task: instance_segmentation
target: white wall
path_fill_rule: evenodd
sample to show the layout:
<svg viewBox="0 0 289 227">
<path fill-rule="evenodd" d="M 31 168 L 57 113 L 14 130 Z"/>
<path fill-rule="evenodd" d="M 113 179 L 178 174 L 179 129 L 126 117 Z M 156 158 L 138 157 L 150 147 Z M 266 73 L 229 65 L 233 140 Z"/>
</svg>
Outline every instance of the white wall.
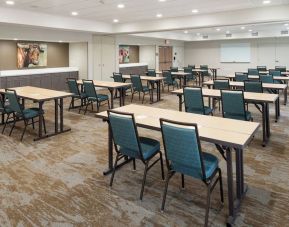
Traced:
<svg viewBox="0 0 289 227">
<path fill-rule="evenodd" d="M 86 43 L 80 42 L 82 43 L 70 43 L 69 46 L 69 66 L 74 67 L 78 67 L 79 69 L 79 78 L 82 79 L 87 79 L 88 77 L 88 44 Z"/>
<path fill-rule="evenodd" d="M 289 37 L 280 38 L 271 38 L 253 39 L 231 40 L 205 41 L 185 42 L 185 47 L 184 51 L 185 59 L 185 65 L 192 64 L 198 65 L 202 64 L 206 64 L 212 67 L 217 67 L 222 68 L 218 71 L 218 75 L 222 75 L 231 74 L 238 71 L 247 71 L 248 68 L 256 68 L 257 65 L 265 65 L 269 68 L 273 68 L 276 65 L 284 65 L 289 67 Z M 250 43 L 251 47 L 251 63 L 220 63 L 220 47 L 222 43 L 230 43 L 242 43 L 246 42 Z"/>
<path fill-rule="evenodd" d="M 141 45 L 143 46 L 139 46 L 139 61 L 143 63 L 147 63 L 149 69 L 155 69 L 156 67 L 156 46 L 154 45 Z"/>
</svg>

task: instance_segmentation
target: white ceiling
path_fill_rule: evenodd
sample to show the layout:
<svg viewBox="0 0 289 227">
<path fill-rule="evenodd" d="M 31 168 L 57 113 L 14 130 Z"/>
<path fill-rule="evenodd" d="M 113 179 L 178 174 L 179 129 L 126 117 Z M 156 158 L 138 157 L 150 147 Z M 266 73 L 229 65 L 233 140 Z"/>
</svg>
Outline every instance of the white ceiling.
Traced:
<svg viewBox="0 0 289 227">
<path fill-rule="evenodd" d="M 198 9 L 200 14 L 204 14 L 211 13 L 260 7 L 269 7 L 274 5 L 289 4 L 289 0 L 271 0 L 271 3 L 267 5 L 263 5 L 261 0 L 166 0 L 166 2 L 160 2 L 157 0 L 14 0 L 15 4 L 16 5 L 10 6 L 5 5 L 5 0 L 0 0 L 0 7 L 5 7 L 9 8 L 27 10 L 40 13 L 46 13 L 56 15 L 72 17 L 70 12 L 75 11 L 79 12 L 78 18 L 109 23 L 112 23 L 113 19 L 118 19 L 120 23 L 124 23 L 149 20 L 156 20 L 156 13 L 161 13 L 164 18 L 180 17 L 193 15 L 192 9 Z M 121 9 L 117 8 L 117 4 L 120 3 L 125 4 L 125 8 Z"/>
</svg>

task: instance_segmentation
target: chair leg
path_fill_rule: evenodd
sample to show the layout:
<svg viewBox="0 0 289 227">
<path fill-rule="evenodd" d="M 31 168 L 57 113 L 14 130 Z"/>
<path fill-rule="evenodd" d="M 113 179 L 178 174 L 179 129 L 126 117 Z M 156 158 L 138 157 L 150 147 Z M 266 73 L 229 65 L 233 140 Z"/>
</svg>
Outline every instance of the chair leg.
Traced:
<svg viewBox="0 0 289 227">
<path fill-rule="evenodd" d="M 220 168 L 219 169 L 219 178 L 220 190 L 220 194 L 221 202 L 224 203 L 223 187 L 222 178 L 222 172 Z"/>
<path fill-rule="evenodd" d="M 139 93 L 139 102 L 140 100 L 140 91 Z"/>
<path fill-rule="evenodd" d="M 163 160 L 161 151 L 160 152 L 159 151 L 160 155 L 161 169 L 162 179 L 163 181 L 165 179 L 164 174 Z"/>
<path fill-rule="evenodd" d="M 131 103 L 133 101 L 134 93 L 135 92 L 132 92 Z"/>
<path fill-rule="evenodd" d="M 47 133 L 46 128 L 46 124 L 44 116 L 42 117 L 43 123 L 44 131 L 45 135 Z"/>
<path fill-rule="evenodd" d="M 143 92 L 142 105 L 144 102 L 145 92 Z"/>
<path fill-rule="evenodd" d="M 23 131 L 21 137 L 20 141 L 22 141 L 25 133 L 26 132 L 27 124 L 28 126 L 28 121 L 24 120 L 25 126 Z"/>
<path fill-rule="evenodd" d="M 208 225 L 209 212 L 210 208 L 210 204 L 211 190 L 211 185 L 207 185 L 207 203 L 206 207 L 205 222 L 205 226 L 207 227 Z"/>
<path fill-rule="evenodd" d="M 33 129 L 35 129 L 34 118 L 30 119 L 32 120 L 32 125 Z"/>
<path fill-rule="evenodd" d="M 87 111 L 88 107 L 90 103 L 89 100 L 86 105 L 85 111 L 84 114 L 85 115 Z"/>
<path fill-rule="evenodd" d="M 5 122 L 4 126 L 2 130 L 2 134 L 3 134 L 8 123 L 8 122 L 10 115 L 11 114 L 7 114 L 7 118 Z"/>
<path fill-rule="evenodd" d="M 170 171 L 169 170 L 166 176 L 165 185 L 165 186 L 163 194 L 163 198 L 161 207 L 161 211 L 165 211 L 164 210 L 166 199 L 167 192 L 169 181 L 171 177 L 172 176 Z"/>
<path fill-rule="evenodd" d="M 133 162 L 133 169 L 135 172 L 136 168 L 136 161 L 134 157 Z"/>
<path fill-rule="evenodd" d="M 12 127 L 10 131 L 9 136 L 11 136 L 11 135 L 16 123 L 16 121 L 15 117 L 13 118 L 14 120 Z"/>
<path fill-rule="evenodd" d="M 98 113 L 100 108 L 100 104 L 97 100 L 96 107 L 97 105 L 97 113 Z"/>
<path fill-rule="evenodd" d="M 140 194 L 140 200 L 142 200 L 143 196 L 144 189 L 146 178 L 147 173 L 148 169 L 148 163 L 150 162 L 146 162 L 145 167 L 143 178 L 141 191 Z"/>
<path fill-rule="evenodd" d="M 181 174 L 182 184 L 182 189 L 186 188 L 185 187 L 185 185 L 184 174 Z"/>
<path fill-rule="evenodd" d="M 118 152 L 115 160 L 115 163 L 113 169 L 113 170 L 110 181 L 110 187 L 112 187 L 113 182 L 116 169 L 117 163 L 119 158 L 119 154 Z"/>
</svg>

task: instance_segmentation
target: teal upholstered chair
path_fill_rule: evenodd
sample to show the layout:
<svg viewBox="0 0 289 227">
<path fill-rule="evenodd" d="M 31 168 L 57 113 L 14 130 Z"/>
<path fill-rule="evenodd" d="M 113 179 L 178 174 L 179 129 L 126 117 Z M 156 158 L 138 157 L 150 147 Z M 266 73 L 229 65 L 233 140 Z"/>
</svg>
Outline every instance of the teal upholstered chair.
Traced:
<svg viewBox="0 0 289 227">
<path fill-rule="evenodd" d="M 209 107 L 204 105 L 204 102 L 202 92 L 202 88 L 198 87 L 184 87 L 183 90 L 184 97 L 185 111 L 188 112 L 198 114 L 209 115 L 209 114 L 213 115 L 213 109 Z"/>
<path fill-rule="evenodd" d="M 149 76 L 156 77 L 156 73 L 155 69 L 148 69 L 147 74 Z"/>
<path fill-rule="evenodd" d="M 170 71 L 173 72 L 178 72 L 178 67 L 170 67 Z"/>
<path fill-rule="evenodd" d="M 195 69 L 195 65 L 193 64 L 188 64 L 188 68 L 189 67 L 193 69 Z"/>
<path fill-rule="evenodd" d="M 184 67 L 184 73 L 188 73 L 191 75 L 186 76 L 187 81 L 191 81 L 196 80 L 196 75 L 192 72 L 192 68 L 190 67 Z"/>
<path fill-rule="evenodd" d="M 240 82 L 245 82 L 243 81 L 248 80 L 248 75 L 249 74 L 245 73 L 236 72 L 235 75 L 235 81 Z"/>
<path fill-rule="evenodd" d="M 5 116 L 2 116 L 5 118 L 6 115 L 6 120 L 4 126 L 2 130 L 2 134 L 3 134 L 7 125 L 9 120 L 14 118 L 10 115 L 14 113 L 11 109 L 10 109 L 8 105 L 5 104 L 6 99 L 4 95 L 3 97 L 3 101 L 1 97 L 0 98 L 0 114 Z"/>
<path fill-rule="evenodd" d="M 263 74 L 265 75 L 260 75 L 260 82 L 261 80 L 262 84 L 267 83 L 275 83 L 275 82 L 272 75 L 268 74 L 268 75 Z M 271 93 L 276 93 L 274 94 L 278 93 L 278 91 L 273 89 L 264 89 L 268 92 Z"/>
<path fill-rule="evenodd" d="M 267 67 L 265 66 L 257 66 L 257 70 L 260 71 L 267 71 Z"/>
<path fill-rule="evenodd" d="M 259 73 L 258 69 L 249 68 L 248 71 L 248 75 L 259 75 Z"/>
<path fill-rule="evenodd" d="M 122 76 L 122 73 L 118 73 L 114 72 L 113 75 L 114 82 L 123 83 L 125 83 L 125 81 Z M 124 87 L 126 93 L 128 92 L 126 91 L 131 91 L 132 93 L 131 86 L 132 85 L 129 85 Z M 115 97 L 117 97 L 117 92 L 120 92 L 122 88 L 118 89 L 116 91 Z"/>
<path fill-rule="evenodd" d="M 40 115 L 42 115 L 44 130 L 45 134 L 46 132 L 46 126 L 44 116 L 44 110 L 40 111 L 39 108 L 28 108 L 24 109 L 24 107 L 19 103 L 19 99 L 15 90 L 6 89 L 5 92 L 5 98 L 7 98 L 9 105 L 10 106 L 6 108 L 9 108 L 13 113 L 13 124 L 10 131 L 9 136 L 11 136 L 12 132 L 15 127 L 17 121 L 19 120 L 23 120 L 25 126 L 21 136 L 21 142 L 23 139 L 24 135 L 26 131 L 27 126 L 32 124 L 33 128 L 34 128 L 35 118 L 39 118 Z M 31 124 L 30 122 L 31 119 Z M 6 123 L 7 125 L 7 120 Z"/>
<path fill-rule="evenodd" d="M 165 78 L 164 81 L 164 85 L 168 86 L 168 90 L 169 92 L 169 87 L 172 86 L 174 91 L 175 86 L 176 87 L 178 88 L 179 87 L 177 81 L 173 77 L 170 71 L 163 71 L 163 77 Z"/>
<path fill-rule="evenodd" d="M 275 70 L 277 69 L 273 70 L 275 69 L 270 69 L 269 71 L 269 75 L 270 74 L 274 77 L 281 77 L 282 75 L 280 70 Z M 284 83 L 283 82 L 279 80 L 275 80 L 274 82 L 280 84 Z"/>
<path fill-rule="evenodd" d="M 139 101 L 140 99 L 140 94 L 143 93 L 142 102 L 142 103 L 144 102 L 144 98 L 146 94 L 149 94 L 150 98 L 150 101 L 152 101 L 151 90 L 148 86 L 144 86 L 142 83 L 140 76 L 141 75 L 133 75 L 129 76 L 131 77 L 132 86 L 133 90 L 131 99 L 131 103 L 134 97 L 134 94 L 137 93 L 139 94 Z"/>
<path fill-rule="evenodd" d="M 252 117 L 250 112 L 245 110 L 245 104 L 243 91 L 234 90 L 228 91 L 230 90 L 221 90 L 222 107 L 223 117 L 225 118 L 229 118 L 239 120 L 243 120 L 248 121 L 252 120 Z"/>
<path fill-rule="evenodd" d="M 81 92 L 80 93 L 79 87 L 77 83 L 77 80 L 73 78 L 68 78 L 67 81 L 68 86 L 69 90 L 69 92 L 73 94 L 71 100 L 69 107 L 69 110 L 74 107 L 74 103 L 76 100 L 80 100 L 81 101 L 81 105 L 80 108 L 82 106 L 84 101 L 85 101 L 87 97 L 85 93 Z M 80 112 L 80 109 L 79 110 Z"/>
<path fill-rule="evenodd" d="M 201 73 L 202 77 L 202 81 L 204 77 L 211 77 L 211 74 L 209 72 L 208 65 L 200 65 L 200 69 L 202 70 L 206 70 Z"/>
<path fill-rule="evenodd" d="M 198 130 L 198 126 L 195 124 L 182 123 L 164 119 L 160 119 L 161 128 L 166 159 L 166 164 L 168 169 L 162 203 L 161 210 L 164 210 L 169 181 L 175 173 L 180 173 L 182 177 L 182 187 L 184 187 L 184 175 L 200 180 L 207 186 L 207 199 L 205 219 L 205 226 L 208 226 L 208 220 L 209 214 L 211 193 L 219 181 L 221 202 L 223 203 L 224 199 L 223 197 L 222 174 L 218 164 L 218 158 L 211 154 L 202 151 Z"/>
<path fill-rule="evenodd" d="M 93 80 L 83 80 L 84 93 L 86 94 L 87 100 L 86 107 L 84 113 L 85 115 L 87 111 L 89 105 L 91 105 L 93 111 L 93 103 L 96 103 L 97 111 L 98 113 L 101 103 L 106 102 L 108 106 L 109 109 L 110 107 L 109 96 L 104 94 L 98 94 L 96 91 L 95 86 Z"/>
<path fill-rule="evenodd" d="M 286 72 L 286 66 L 275 66 L 275 70 L 278 71 L 282 72 Z"/>
<path fill-rule="evenodd" d="M 263 93 L 263 86 L 261 81 L 255 81 L 251 80 L 253 81 L 244 81 L 244 90 L 247 92 L 262 93 Z"/>
<path fill-rule="evenodd" d="M 140 137 L 138 134 L 134 115 L 129 113 L 123 113 L 115 111 L 108 110 L 108 115 L 109 123 L 114 143 L 115 150 L 117 154 L 110 182 L 110 186 L 112 186 L 117 165 L 120 160 L 124 158 L 132 158 L 134 165 L 135 170 L 135 160 L 137 159 L 141 161 L 145 166 L 145 167 L 140 195 L 140 198 L 142 201 L 147 172 L 153 166 L 160 160 L 162 177 L 164 181 L 164 175 L 162 154 L 160 150 L 160 145 L 159 141 L 150 138 L 144 137 Z M 160 157 L 151 163 L 151 160 L 157 155 Z"/>
<path fill-rule="evenodd" d="M 225 79 L 222 80 L 220 79 L 216 80 L 214 80 L 214 83 L 213 87 L 214 89 L 223 90 L 230 90 L 230 87 L 229 80 Z"/>
</svg>

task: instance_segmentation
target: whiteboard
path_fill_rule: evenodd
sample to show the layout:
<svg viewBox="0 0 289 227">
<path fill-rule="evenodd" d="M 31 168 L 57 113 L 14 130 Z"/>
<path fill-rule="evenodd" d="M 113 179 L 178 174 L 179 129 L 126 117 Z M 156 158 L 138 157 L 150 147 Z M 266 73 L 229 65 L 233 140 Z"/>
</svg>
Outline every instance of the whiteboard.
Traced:
<svg viewBox="0 0 289 227">
<path fill-rule="evenodd" d="M 251 58 L 251 50 L 250 43 L 227 43 L 225 44 L 221 44 L 220 52 L 221 58 L 221 62 L 224 63 L 246 63 L 250 62 Z"/>
</svg>

